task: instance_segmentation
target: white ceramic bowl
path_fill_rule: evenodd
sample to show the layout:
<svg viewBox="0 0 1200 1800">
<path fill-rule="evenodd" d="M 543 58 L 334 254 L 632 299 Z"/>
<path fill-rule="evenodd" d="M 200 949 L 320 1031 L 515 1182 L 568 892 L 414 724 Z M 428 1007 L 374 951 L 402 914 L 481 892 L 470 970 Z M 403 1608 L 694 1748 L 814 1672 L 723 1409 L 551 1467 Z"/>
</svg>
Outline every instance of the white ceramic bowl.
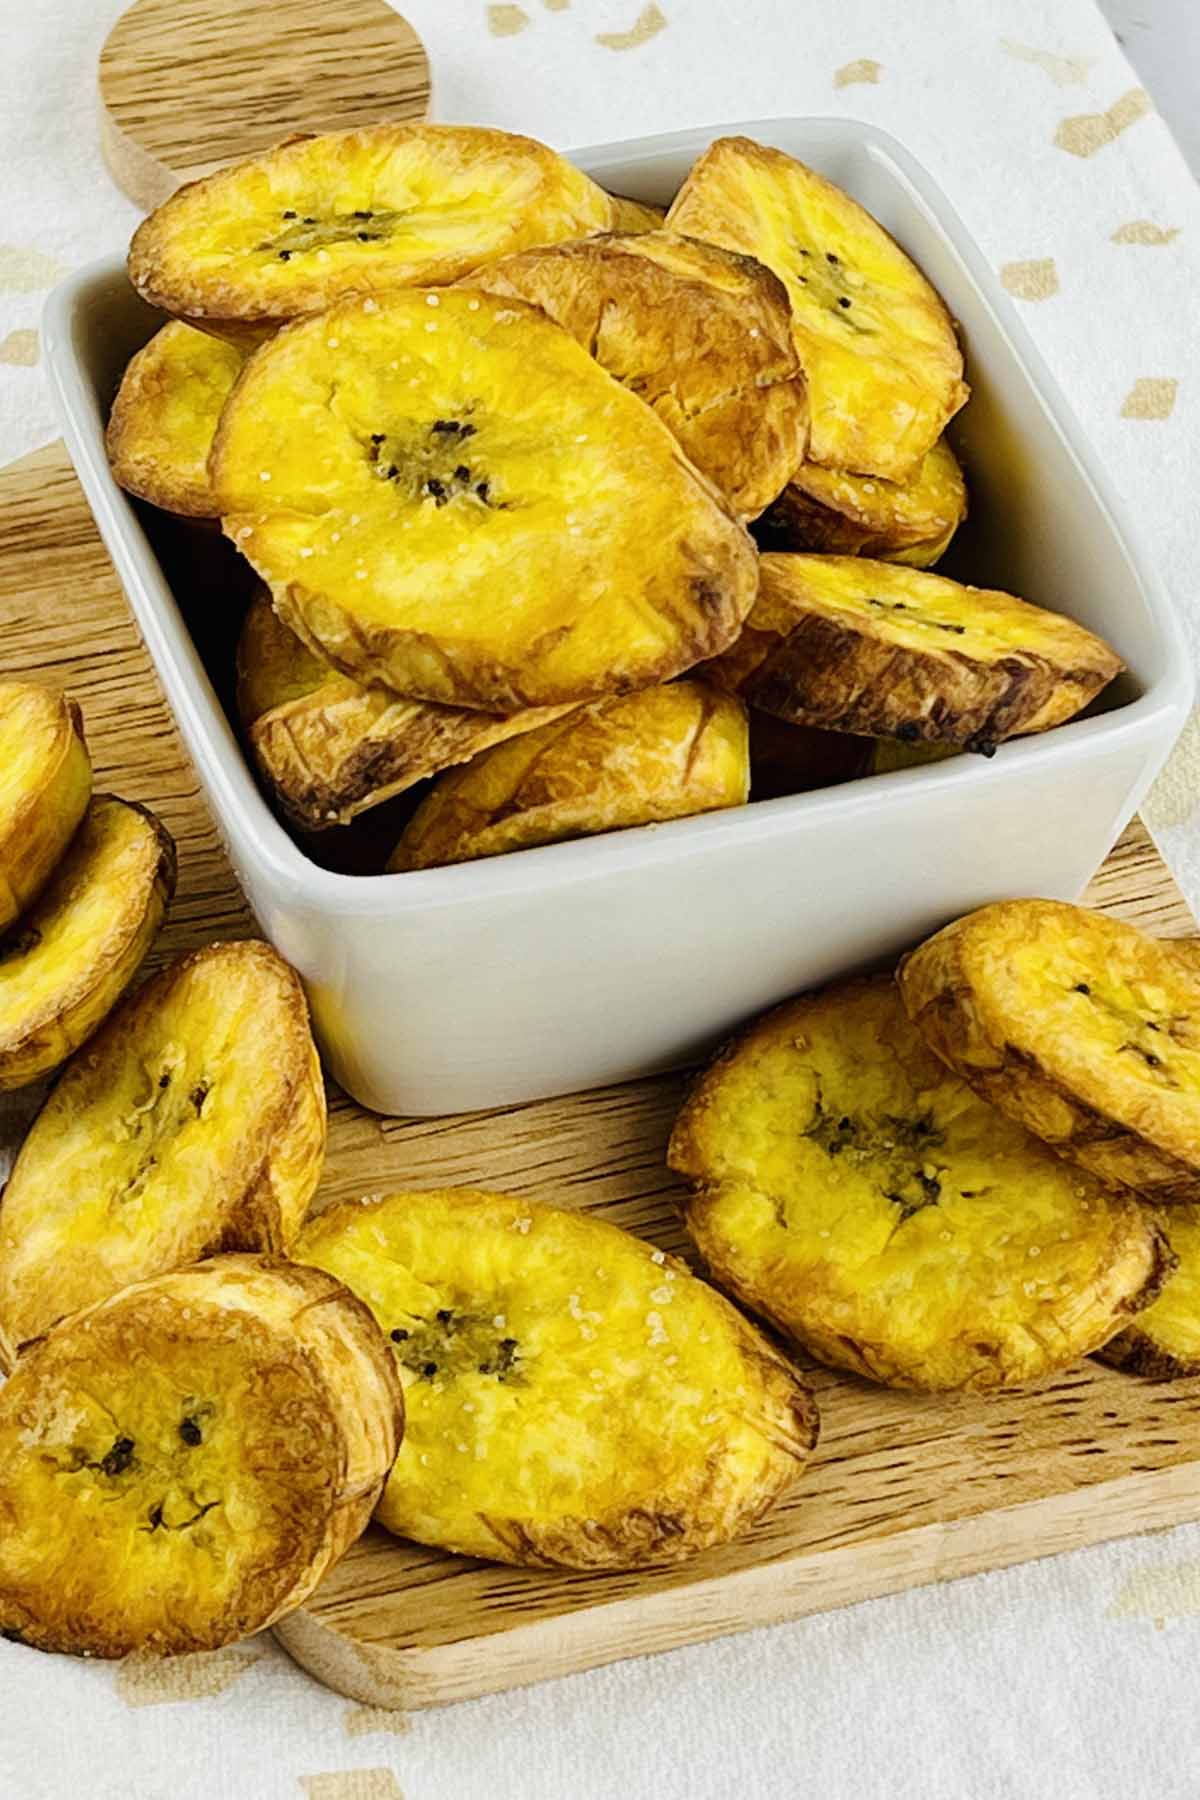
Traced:
<svg viewBox="0 0 1200 1800">
<path fill-rule="evenodd" d="M 133 507 L 111 480 L 102 443 L 107 409 L 125 361 L 160 321 L 131 291 L 118 258 L 78 272 L 54 291 L 45 310 L 44 348 L 69 450 L 197 768 L 236 870 L 265 933 L 304 977 L 322 1050 L 333 1076 L 364 1105 L 382 1112 L 431 1115 L 509 1103 L 614 1082 L 694 1058 L 737 1023 L 787 994 L 895 952 L 954 916 L 994 898 L 1030 894 L 1076 898 L 1120 832 L 1170 749 L 1188 711 L 1192 686 L 1185 649 L 1163 588 L 1045 366 L 955 213 L 910 156 L 887 135 L 854 121 L 779 119 L 678 133 L 573 152 L 573 160 L 613 191 L 664 203 L 711 138 L 733 130 L 778 146 L 824 171 L 867 206 L 921 264 L 963 326 L 973 395 L 953 434 L 969 470 L 973 511 L 948 568 L 1071 615 L 1113 642 L 1130 667 L 1094 714 L 1040 737 L 1005 744 L 990 762 L 974 756 L 719 813 L 427 872 L 357 878 L 320 869 L 289 839 L 262 799 Z"/>
</svg>

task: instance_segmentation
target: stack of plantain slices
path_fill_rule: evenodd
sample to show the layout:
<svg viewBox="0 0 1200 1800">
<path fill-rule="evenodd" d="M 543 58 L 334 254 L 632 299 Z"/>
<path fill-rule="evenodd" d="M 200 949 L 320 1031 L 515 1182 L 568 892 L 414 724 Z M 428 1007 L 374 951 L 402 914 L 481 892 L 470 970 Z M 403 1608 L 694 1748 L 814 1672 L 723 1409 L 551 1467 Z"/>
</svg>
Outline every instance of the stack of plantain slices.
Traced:
<svg viewBox="0 0 1200 1800">
<path fill-rule="evenodd" d="M 264 789 L 309 852 L 336 867 L 414 871 L 745 803 L 997 744 L 1069 719 L 1120 670 L 1119 657 L 1078 625 L 1009 596 L 927 577 L 967 514 L 966 481 L 944 429 L 969 396 L 956 331 L 940 298 L 900 247 L 850 196 L 790 156 L 740 137 L 716 140 L 666 210 L 607 193 L 546 146 L 510 133 L 465 126 L 382 126 L 297 140 L 184 187 L 140 226 L 129 251 L 131 281 L 170 320 L 130 362 L 108 423 L 112 470 L 129 492 L 179 518 L 220 527 L 261 579 L 236 652 L 240 724 Z M 721 717 L 730 764 L 719 781 L 679 779 L 679 727 L 689 708 L 663 691 L 681 677 L 706 696 L 699 725 Z"/>
</svg>

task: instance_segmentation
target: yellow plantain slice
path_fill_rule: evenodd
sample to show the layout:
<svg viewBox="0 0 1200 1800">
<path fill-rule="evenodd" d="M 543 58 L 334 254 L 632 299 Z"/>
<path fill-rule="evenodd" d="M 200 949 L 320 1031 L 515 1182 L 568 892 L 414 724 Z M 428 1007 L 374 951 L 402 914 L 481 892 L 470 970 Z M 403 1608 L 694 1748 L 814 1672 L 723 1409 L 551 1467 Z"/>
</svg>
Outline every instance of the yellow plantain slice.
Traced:
<svg viewBox="0 0 1200 1800">
<path fill-rule="evenodd" d="M 7 1357 L 62 1317 L 126 1285 L 220 1249 L 284 1251 L 296 1233 L 320 1176 L 325 1146 L 325 1096 L 302 989 L 294 972 L 263 942 L 213 944 L 172 964 L 121 1005 L 67 1067 L 25 1138 L 0 1204 L 0 1336 L 8 1337 Z"/>
<path fill-rule="evenodd" d="M 60 859 L 88 804 L 92 785 L 92 773 L 78 705 L 59 691 L 29 682 L 0 682 L 0 932 L 31 903 Z"/>
<path fill-rule="evenodd" d="M 173 321 L 161 329 L 129 363 L 114 402 L 107 429 L 106 445 L 115 480 L 127 491 L 175 514 L 212 519 L 219 514 L 207 473 L 207 463 L 221 410 L 244 363 L 243 351 L 178 321 Z"/>
<path fill-rule="evenodd" d="M 1152 1214 L 1054 1157 L 1041 1143 L 982 1102 L 935 1058 L 909 1023 L 890 977 L 879 977 L 790 1002 L 769 1014 L 721 1054 L 701 1079 L 679 1116 L 669 1146 L 669 1165 L 693 1183 L 686 1225 L 715 1278 L 822 1361 L 896 1388 L 986 1390 L 1029 1382 L 1100 1347 L 1155 1297 L 1173 1260 Z"/>
<path fill-rule="evenodd" d="M 0 941 L 0 1092 L 21 1087 L 51 1072 L 96 1029 L 130 982 L 159 929 L 175 885 L 176 861 L 173 841 L 151 811 L 104 794 L 94 797 L 65 855 L 31 910 Z"/>
<path fill-rule="evenodd" d="M 735 646 L 705 670 L 715 681 L 762 709 L 801 724 L 911 742 L 948 744 L 990 755 L 997 744 L 1015 735 L 1044 731 L 1073 717 L 1123 668 L 1121 660 L 1108 645 L 1074 621 L 1001 592 L 960 585 L 943 577 L 865 558 L 772 554 L 762 556 L 760 595 Z"/>
<path fill-rule="evenodd" d="M 1178 1204 L 1164 1210 L 1159 1219 L 1179 1264 L 1154 1302 L 1097 1354 L 1100 1360 L 1133 1373 L 1159 1379 L 1173 1379 L 1200 1373 L 1200 1205 Z"/>
<path fill-rule="evenodd" d="M 613 215 L 611 229 L 621 233 L 653 232 L 661 229 L 664 224 L 666 215 L 665 209 L 648 203 L 644 203 L 624 196 L 609 195 Z"/>
<path fill-rule="evenodd" d="M 249 361 L 222 416 L 210 467 L 227 532 L 267 582 L 284 621 L 344 673 L 413 698 L 498 712 L 576 701 L 668 678 L 729 644 L 751 604 L 758 576 L 754 546 L 724 499 L 687 463 L 667 428 L 563 330 L 522 302 L 462 290 L 410 291 L 344 306 L 283 332 Z"/>
<path fill-rule="evenodd" d="M 148 302 L 217 333 L 250 338 L 298 316 L 320 312 L 351 295 L 372 295 L 399 286 L 445 284 L 498 256 L 532 245 L 612 228 L 613 204 L 598 186 L 543 144 L 515 134 L 468 125 L 384 125 L 286 141 L 270 151 L 179 189 L 137 229 L 129 251 L 129 279 Z"/>
<path fill-rule="evenodd" d="M 672 432 L 689 458 L 726 496 L 742 517 L 754 517 L 776 497 L 804 456 L 808 433 L 807 392 L 792 343 L 787 292 L 777 278 L 755 260 L 667 232 L 652 232 L 637 236 L 610 235 L 520 252 L 466 278 L 471 286 L 533 302 L 586 346 L 606 370 L 643 399 Z"/>
<path fill-rule="evenodd" d="M 696 163 L 667 214 L 668 228 L 754 255 L 784 281 L 791 299 L 797 348 L 809 385 L 813 426 L 808 460 L 829 467 L 901 482 L 911 476 L 968 396 L 961 353 L 950 317 L 935 290 L 885 230 L 849 196 L 819 174 L 780 151 L 739 137 L 718 139 Z"/>
<path fill-rule="evenodd" d="M 445 768 L 470 759 L 482 750 L 560 716 L 561 708 L 529 709 L 507 716 L 402 699 L 386 688 L 361 686 L 309 650 L 275 614 L 265 588 L 252 600 L 238 645 L 238 690 L 240 714 L 257 767 L 284 811 L 303 829 L 317 831 L 341 825 Z"/>
<path fill-rule="evenodd" d="M 500 1195 L 464 1190 L 397 1194 L 333 1207 L 307 1226 L 294 1253 L 334 1273 L 365 1301 L 394 1346 L 405 1394 L 406 1438 L 375 1516 L 388 1530 L 460 1553 L 520 1564 L 610 1569 L 677 1560 L 735 1537 L 759 1519 L 794 1479 L 817 1440 L 817 1410 L 811 1394 L 781 1356 L 722 1298 L 673 1258 L 596 1217 Z"/>
<path fill-rule="evenodd" d="M 933 1050 L 992 1104 L 1105 1182 L 1131 1189 L 1148 1202 L 1200 1202 L 1200 973 L 1167 942 L 1150 938 L 1128 923 L 1060 901 L 1018 900 L 986 906 L 943 929 L 903 960 L 898 977 L 907 1012 Z"/>
<path fill-rule="evenodd" d="M 926 454 L 915 474 L 902 484 L 826 469 L 814 463 L 803 463 L 761 521 L 765 540 L 773 549 L 871 557 L 919 568 L 931 567 L 944 553 L 967 512 L 967 492 L 961 468 L 944 437 Z"/>
<path fill-rule="evenodd" d="M 0 1633 L 42 1650 L 114 1659 L 141 1650 L 162 1654 L 210 1650 L 258 1631 L 302 1602 L 367 1524 L 403 1432 L 403 1399 L 390 1353 L 366 1309 L 338 1282 L 314 1269 L 230 1255 L 137 1284 L 60 1325 L 26 1355 L 0 1395 Z"/>
<path fill-rule="evenodd" d="M 443 776 L 413 813 L 387 866 L 392 871 L 428 868 L 743 804 L 749 793 L 749 749 L 745 710 L 738 701 L 696 682 L 683 681 L 588 705 L 475 757 L 472 762 Z"/>
</svg>

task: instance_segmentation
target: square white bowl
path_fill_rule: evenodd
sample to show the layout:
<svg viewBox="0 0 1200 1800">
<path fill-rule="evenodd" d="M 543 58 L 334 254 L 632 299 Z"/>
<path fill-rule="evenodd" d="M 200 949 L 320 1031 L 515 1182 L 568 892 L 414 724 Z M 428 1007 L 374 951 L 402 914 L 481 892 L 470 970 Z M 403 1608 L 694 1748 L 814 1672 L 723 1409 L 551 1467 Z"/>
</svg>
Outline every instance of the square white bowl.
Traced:
<svg viewBox="0 0 1200 1800">
<path fill-rule="evenodd" d="M 131 291 L 120 258 L 89 267 L 60 284 L 46 303 L 43 345 L 68 448 L 205 789 L 235 869 L 264 932 L 305 979 L 320 1046 L 333 1076 L 363 1105 L 388 1114 L 433 1115 L 511 1103 L 623 1080 L 693 1059 L 734 1026 L 783 996 L 893 954 L 950 918 L 995 898 L 1029 894 L 1077 898 L 1168 755 L 1192 702 L 1189 660 L 1167 597 L 1044 363 L 948 201 L 895 140 L 867 125 L 839 120 L 778 119 L 676 133 L 572 152 L 572 159 L 612 191 L 664 203 L 711 139 L 733 130 L 775 145 L 824 171 L 866 205 L 923 267 L 963 327 L 973 396 L 952 433 L 968 469 L 973 511 L 948 568 L 1071 615 L 1113 643 L 1130 668 L 1091 714 L 1043 736 L 1005 744 L 989 762 L 973 756 L 690 819 L 430 871 L 369 877 L 335 874 L 312 863 L 279 825 L 259 792 L 134 507 L 111 479 L 103 445 L 106 414 L 125 362 L 162 321 Z"/>
</svg>

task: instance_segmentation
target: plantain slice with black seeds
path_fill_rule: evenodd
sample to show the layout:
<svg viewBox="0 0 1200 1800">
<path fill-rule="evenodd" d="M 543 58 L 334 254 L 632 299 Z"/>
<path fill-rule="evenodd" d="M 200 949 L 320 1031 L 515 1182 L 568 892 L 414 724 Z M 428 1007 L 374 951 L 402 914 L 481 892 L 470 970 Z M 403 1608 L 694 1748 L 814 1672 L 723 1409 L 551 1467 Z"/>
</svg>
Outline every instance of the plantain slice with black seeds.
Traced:
<svg viewBox="0 0 1200 1800">
<path fill-rule="evenodd" d="M 0 932 L 4 930 L 29 906 L 49 878 L 83 816 L 92 791 L 92 769 L 83 734 L 82 716 L 76 703 L 57 689 L 21 681 L 0 682 Z"/>
<path fill-rule="evenodd" d="M 867 558 L 771 553 L 762 556 L 759 597 L 736 644 L 704 672 L 751 704 L 796 723 L 911 743 L 946 745 L 988 753 L 1008 737 L 1042 731 L 1066 721 L 1092 700 L 1124 666 L 1110 646 L 1074 621 L 1001 592 L 962 585 L 930 573 Z"/>
<path fill-rule="evenodd" d="M 1151 1212 L 1059 1160 L 1039 1140 L 987 1105 L 933 1055 L 908 1019 L 890 976 L 843 985 L 787 1003 L 761 1019 L 717 1057 L 688 1098 L 670 1137 L 669 1164 L 692 1184 L 686 1226 L 715 1279 L 820 1360 L 895 1388 L 984 1391 L 1030 1382 L 1100 1347 L 1152 1303 L 1174 1261 Z"/>
<path fill-rule="evenodd" d="M 668 429 L 561 328 L 523 301 L 456 289 L 406 291 L 344 305 L 288 329 L 250 358 L 223 413 L 210 465 L 225 530 L 262 576 L 285 623 L 343 673 L 412 698 L 500 713 L 578 701 L 667 679 L 730 644 L 753 600 L 758 570 L 753 544 L 728 503 L 686 460 Z"/>
<path fill-rule="evenodd" d="M 404 1404 L 392 1357 L 369 1313 L 340 1282 L 317 1270 L 249 1256 L 224 1256 L 132 1286 L 64 1322 L 29 1351 L 0 1393 L 0 1634 L 46 1651 L 115 1659 L 136 1651 L 164 1654 L 211 1650 L 256 1632 L 301 1603 L 365 1527 L 401 1439 Z"/>
<path fill-rule="evenodd" d="M 1099 1360 L 1135 1374 L 1165 1381 L 1200 1374 L 1200 1205 L 1181 1203 L 1164 1208 L 1159 1219 L 1178 1264 L 1157 1299 L 1097 1354 Z"/>
<path fill-rule="evenodd" d="M 284 1251 L 296 1234 L 321 1173 L 326 1131 L 324 1091 L 304 996 L 296 975 L 265 942 L 214 943 L 178 960 L 119 1005 L 66 1067 L 25 1139 L 0 1202 L 0 1340 L 6 1339 L 5 1360 L 64 1315 L 100 1300 L 128 1283 L 179 1267 L 216 1250 Z"/>
<path fill-rule="evenodd" d="M 545 145 L 518 134 L 465 125 L 383 125 L 288 140 L 262 154 L 180 188 L 139 227 L 129 249 L 129 279 L 150 304 L 235 342 L 255 342 L 290 319 L 321 312 L 351 295 L 368 296 L 411 284 L 441 285 L 511 250 L 612 228 L 613 202 L 595 183 Z"/>
<path fill-rule="evenodd" d="M 740 137 L 717 139 L 693 167 L 667 214 L 668 228 L 750 254 L 773 270 L 789 289 L 796 345 L 809 385 L 812 420 L 809 460 L 829 468 L 907 481 L 969 395 L 952 320 L 934 289 L 890 235 L 851 197 L 820 174 L 777 149 Z"/>
<path fill-rule="evenodd" d="M 21 1087 L 53 1071 L 96 1029 L 129 984 L 158 931 L 175 885 L 176 861 L 173 841 L 156 817 L 145 808 L 109 795 L 94 796 L 70 845 L 33 907 L 0 940 L 0 1092 Z"/>
<path fill-rule="evenodd" d="M 676 1561 L 734 1537 L 763 1516 L 798 1474 L 817 1439 L 816 1403 L 796 1372 L 732 1306 L 675 1259 L 598 1217 L 471 1189 L 395 1194 L 336 1205 L 306 1226 L 294 1254 L 333 1273 L 365 1301 L 393 1347 L 405 1394 L 406 1437 L 375 1516 L 388 1530 L 457 1552 L 512 1563 L 600 1570 Z"/>
<path fill-rule="evenodd" d="M 133 357 L 124 374 L 107 424 L 106 447 L 115 480 L 128 492 L 172 513 L 193 518 L 217 518 L 218 511 L 206 468 L 221 411 L 244 362 L 244 351 L 176 320 L 166 325 Z"/>
<path fill-rule="evenodd" d="M 866 556 L 923 569 L 934 565 L 945 552 L 967 512 L 967 493 L 962 469 L 944 437 L 926 454 L 914 475 L 902 483 L 855 475 L 806 462 L 797 468 L 790 481 L 760 521 L 757 536 L 769 549 Z"/>
<path fill-rule="evenodd" d="M 1154 1204 L 1200 1203 L 1200 971 L 1168 941 L 1151 938 L 1129 923 L 1064 902 L 1029 898 L 988 905 L 945 927 L 905 958 L 899 972 L 900 989 L 910 1016 L 932 1049 L 990 1103 L 1034 1132 L 1063 1157 Z"/>
</svg>

